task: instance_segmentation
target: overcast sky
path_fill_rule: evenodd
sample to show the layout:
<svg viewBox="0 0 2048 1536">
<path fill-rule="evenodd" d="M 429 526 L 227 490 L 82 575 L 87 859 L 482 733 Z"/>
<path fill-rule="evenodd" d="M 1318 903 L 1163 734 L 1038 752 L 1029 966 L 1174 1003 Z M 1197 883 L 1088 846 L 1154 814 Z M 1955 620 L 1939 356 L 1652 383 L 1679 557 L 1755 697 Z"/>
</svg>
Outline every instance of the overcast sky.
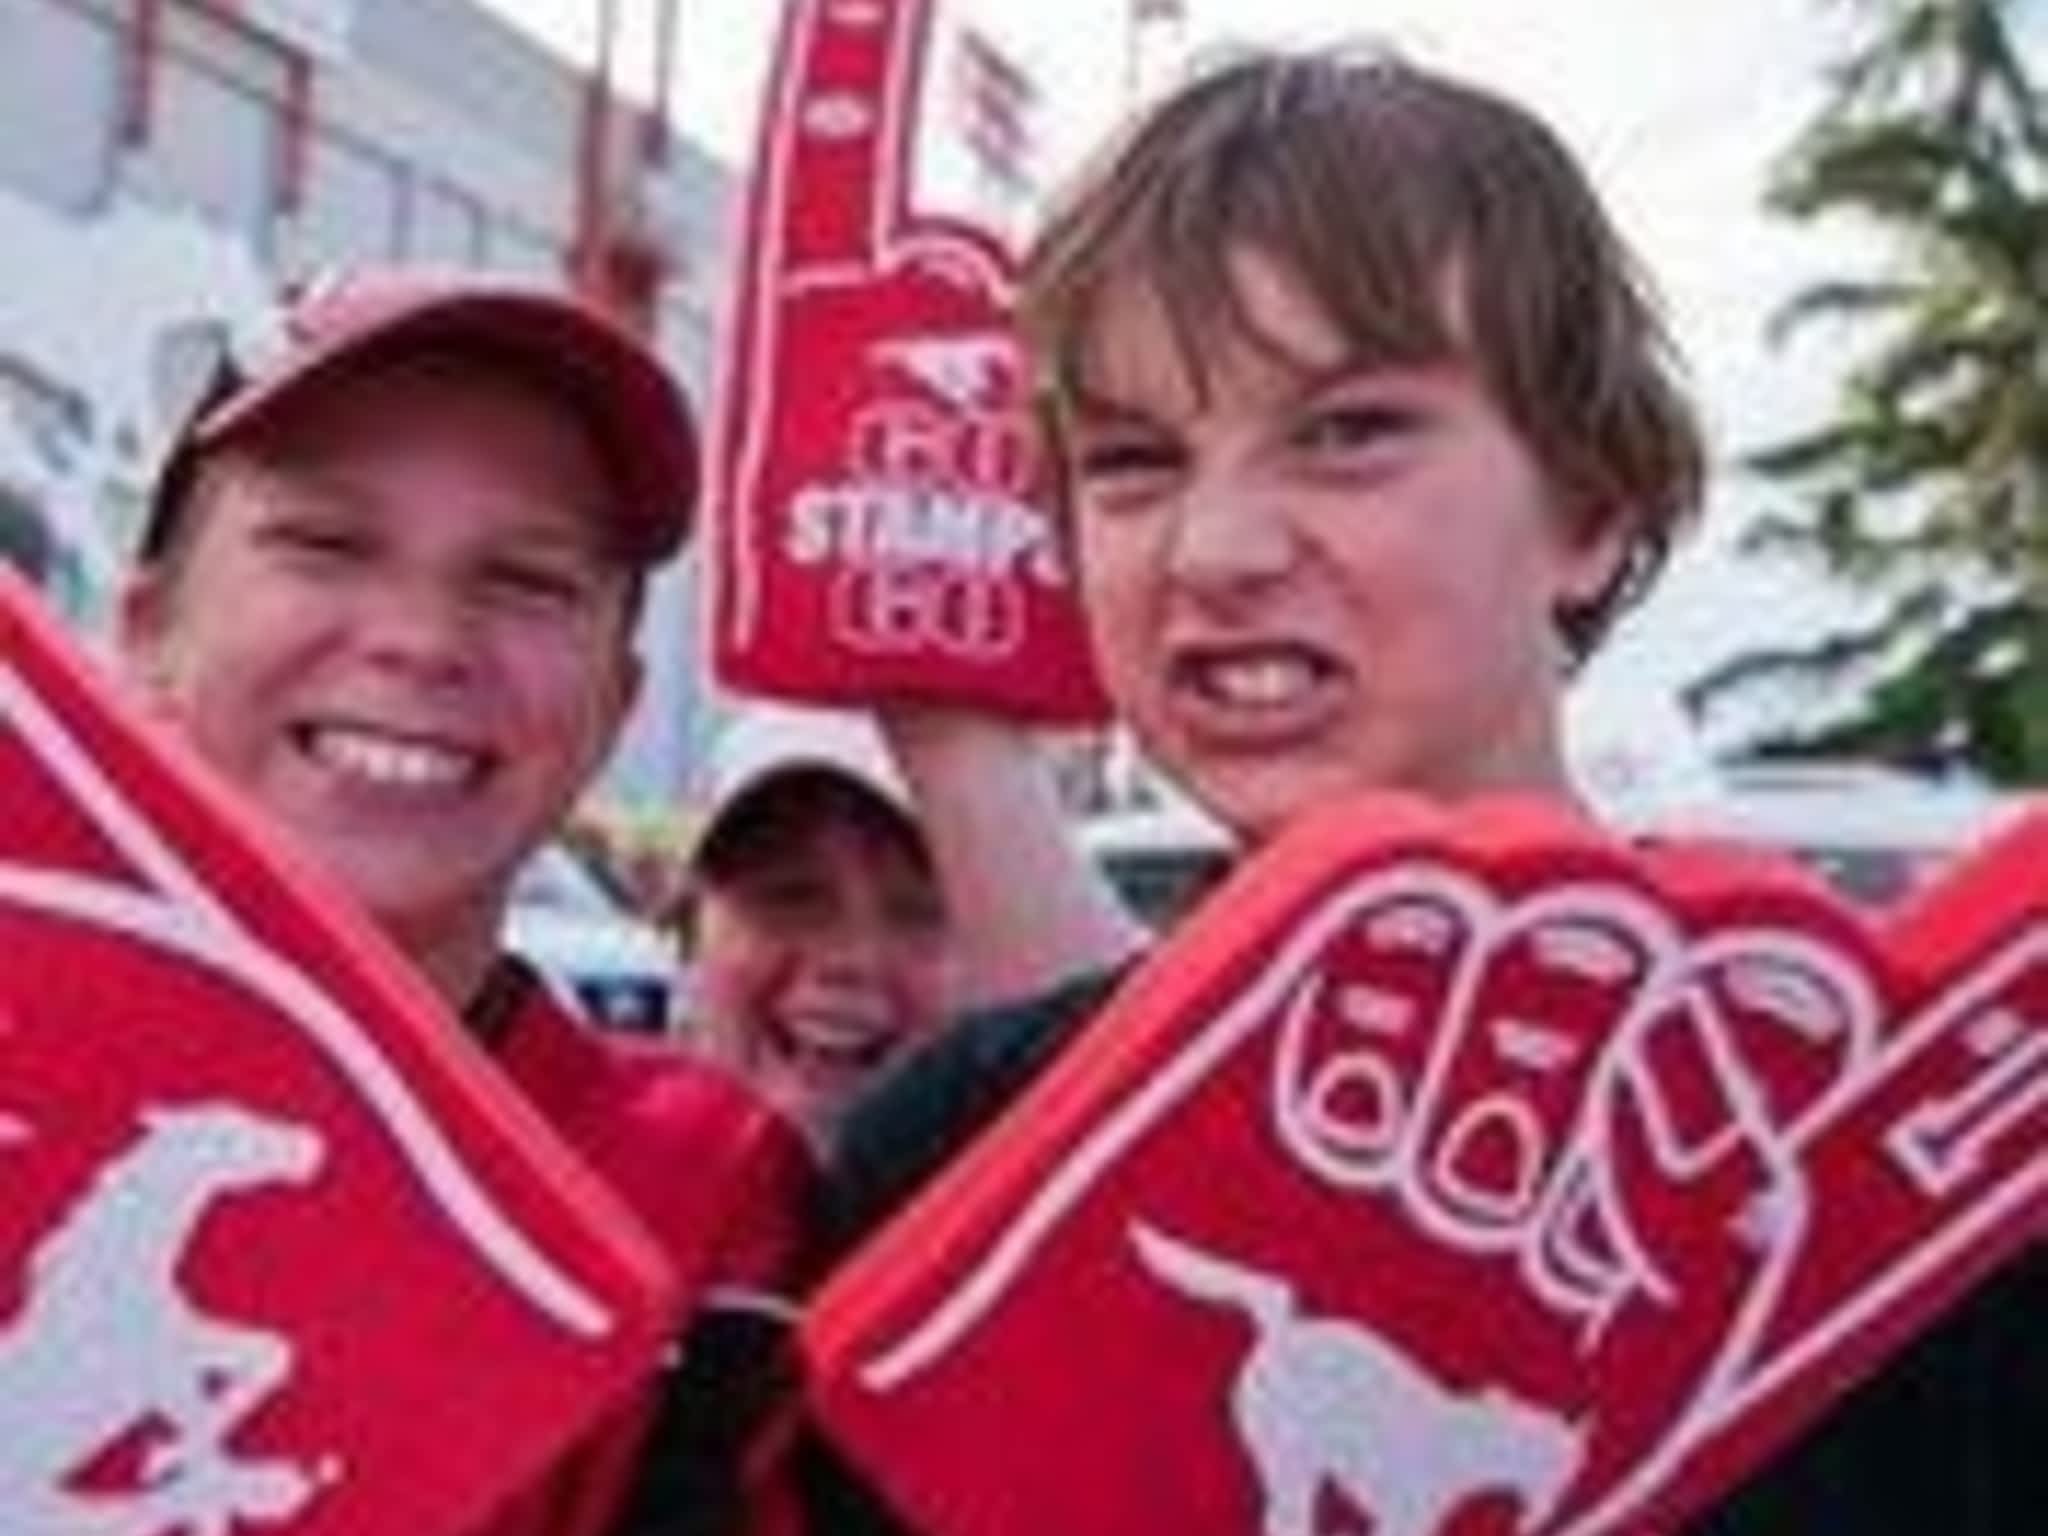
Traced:
<svg viewBox="0 0 2048 1536">
<path fill-rule="evenodd" d="M 1191 0 L 1178 38 L 1154 28 L 1137 63 L 1141 84 L 1171 75 L 1176 54 L 1237 36 L 1299 42 L 1363 36 L 1386 38 L 1419 58 L 1496 85 L 1538 109 L 1577 148 L 1660 283 L 1706 408 L 1718 457 L 1725 461 L 1814 412 L 1826 398 L 1826 358 L 1767 350 L 1761 336 L 1768 313 L 1803 280 L 1843 259 L 1843 241 L 1766 218 L 1759 205 L 1768 162 L 1814 108 L 1840 8 L 1806 0 Z M 1757 490 L 1728 472 L 1718 478 L 1706 536 L 1592 679 L 1619 700 L 1621 717 L 1774 624 L 1787 634 L 1819 625 L 1822 611 L 1804 586 L 1720 559 L 1714 552 L 1757 504 Z M 942 14 L 971 22 L 1008 49 L 1046 90 L 1038 118 L 1041 172 L 1052 177 L 1126 105 L 1132 62 L 1126 51 L 1123 0 L 955 0 Z M 779 7 L 768 0 L 680 0 L 673 114 L 682 130 L 738 164 L 752 143 L 756 103 Z M 598 0 L 486 0 L 582 63 L 591 59 Z M 624 26 L 618 75 L 628 87 L 651 81 L 651 0 L 616 0 Z"/>
</svg>

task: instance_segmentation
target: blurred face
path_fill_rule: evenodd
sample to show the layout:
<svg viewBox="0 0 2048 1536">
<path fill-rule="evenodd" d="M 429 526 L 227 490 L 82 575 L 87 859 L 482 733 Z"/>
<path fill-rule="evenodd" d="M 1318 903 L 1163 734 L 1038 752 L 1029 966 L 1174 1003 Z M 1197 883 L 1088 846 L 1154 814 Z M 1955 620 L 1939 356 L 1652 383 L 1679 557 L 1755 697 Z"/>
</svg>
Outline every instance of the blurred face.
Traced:
<svg viewBox="0 0 2048 1536">
<path fill-rule="evenodd" d="M 1556 732 L 1559 661 L 1552 616 L 1560 601 L 1597 590 L 1618 555 L 1606 542 L 1574 538 L 1538 464 L 1472 373 L 1455 362 L 1403 368 L 1361 361 L 1326 316 L 1271 262 L 1245 252 L 1231 265 L 1257 341 L 1220 329 L 1204 348 L 1208 390 L 1198 391 L 1150 294 L 1125 286 L 1100 306 L 1097 346 L 1068 437 L 1076 546 L 1085 603 L 1106 685 L 1152 759 L 1245 836 L 1265 836 L 1301 809 L 1352 789 L 1388 787 L 1453 797 L 1487 789 L 1563 790 L 1565 782 Z"/>
<path fill-rule="evenodd" d="M 359 899 L 456 1003 L 466 999 L 493 955 L 506 890 L 515 869 L 553 827 L 608 749 L 637 682 L 628 643 L 630 575 L 599 547 L 596 515 L 610 487 L 583 433 L 543 398 L 473 371 L 400 365 L 333 387 L 245 450 L 228 451 L 214 468 L 176 549 L 134 581 L 123 608 L 123 643 L 131 668 L 199 750 Z"/>
<path fill-rule="evenodd" d="M 876 1072 L 938 1027 L 950 1012 L 954 951 L 940 897 L 928 868 L 898 839 L 842 814 L 812 818 L 705 883 L 698 909 L 690 988 L 703 1025 L 716 1045 L 768 1097 L 820 1139 L 828 1139 L 847 1105 Z"/>
</svg>

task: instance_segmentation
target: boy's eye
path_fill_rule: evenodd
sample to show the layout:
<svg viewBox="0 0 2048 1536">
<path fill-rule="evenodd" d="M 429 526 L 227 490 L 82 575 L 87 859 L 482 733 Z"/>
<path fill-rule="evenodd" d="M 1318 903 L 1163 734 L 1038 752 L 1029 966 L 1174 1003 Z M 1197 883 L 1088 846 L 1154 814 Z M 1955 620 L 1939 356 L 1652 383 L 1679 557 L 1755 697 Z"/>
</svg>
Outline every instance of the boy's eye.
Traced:
<svg viewBox="0 0 2048 1536">
<path fill-rule="evenodd" d="M 261 541 L 290 555 L 325 560 L 360 559 L 371 552 L 372 543 L 368 534 L 354 523 L 338 518 L 302 513 L 282 513 L 271 518 L 260 528 Z"/>
<path fill-rule="evenodd" d="M 1354 451 L 1401 440 L 1421 424 L 1416 411 L 1384 404 L 1351 402 L 1320 406 L 1308 414 L 1293 435 L 1298 446 L 1315 451 L 1336 452 Z"/>
<path fill-rule="evenodd" d="M 1083 437 L 1077 442 L 1073 455 L 1074 473 L 1079 480 L 1112 483 L 1172 473 L 1182 465 L 1183 455 L 1175 444 L 1166 438 L 1139 434 L 1115 434 L 1091 438 Z"/>
<path fill-rule="evenodd" d="M 1166 489 L 1189 462 L 1181 443 L 1160 432 L 1118 426 L 1076 432 L 1070 456 L 1076 490 L 1103 508 L 1144 505 Z"/>
<path fill-rule="evenodd" d="M 892 931 L 922 940 L 927 940 L 943 937 L 948 930 L 948 920 L 943 904 L 935 890 L 920 882 L 915 886 L 890 892 L 886 900 L 887 921 Z"/>
<path fill-rule="evenodd" d="M 594 579 L 590 572 L 567 562 L 553 562 L 534 559 L 501 559 L 486 566 L 483 575 L 484 584 L 489 590 L 518 600 L 563 607 L 578 605 L 588 599 L 594 587 Z"/>
<path fill-rule="evenodd" d="M 834 893 L 828 881 L 799 872 L 784 875 L 760 877 L 746 882 L 742 889 L 743 898 L 761 915 L 783 924 L 804 925 L 825 921 L 834 909 Z"/>
</svg>

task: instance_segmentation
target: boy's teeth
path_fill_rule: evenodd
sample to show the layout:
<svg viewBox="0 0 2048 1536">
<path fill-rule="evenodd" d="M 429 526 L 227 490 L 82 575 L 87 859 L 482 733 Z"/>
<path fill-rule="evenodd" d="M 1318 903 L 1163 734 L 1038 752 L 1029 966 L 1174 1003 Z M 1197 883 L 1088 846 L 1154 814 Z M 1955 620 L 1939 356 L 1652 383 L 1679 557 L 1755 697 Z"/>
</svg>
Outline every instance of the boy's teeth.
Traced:
<svg viewBox="0 0 2048 1536">
<path fill-rule="evenodd" d="M 1285 702 L 1309 688 L 1314 680 L 1313 669 L 1303 657 L 1289 655 L 1271 655 L 1258 658 L 1211 663 L 1205 670 L 1208 688 L 1218 697 L 1229 702 L 1250 705 L 1270 705 Z"/>
<path fill-rule="evenodd" d="M 812 1015 L 787 1018 L 784 1026 L 790 1039 L 804 1050 L 822 1057 L 862 1060 L 874 1054 L 885 1041 L 887 1032 L 866 1021 L 857 1021 Z"/>
<path fill-rule="evenodd" d="M 316 731 L 312 738 L 313 755 L 328 766 L 381 786 L 412 788 L 444 787 L 462 781 L 475 770 L 473 755 L 363 732 L 328 728 Z"/>
<path fill-rule="evenodd" d="M 872 1038 L 876 1032 L 872 1026 L 861 1023 L 810 1016 L 791 1019 L 791 1032 L 807 1043 L 826 1047 L 847 1048 L 858 1047 Z"/>
</svg>

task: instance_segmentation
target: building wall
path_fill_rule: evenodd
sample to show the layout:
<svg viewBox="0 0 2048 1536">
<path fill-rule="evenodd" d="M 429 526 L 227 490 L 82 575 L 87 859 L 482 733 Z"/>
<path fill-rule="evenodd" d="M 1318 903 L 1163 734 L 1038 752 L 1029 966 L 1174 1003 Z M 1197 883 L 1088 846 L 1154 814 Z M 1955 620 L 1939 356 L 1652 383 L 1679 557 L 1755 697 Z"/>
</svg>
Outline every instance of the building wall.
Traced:
<svg viewBox="0 0 2048 1536">
<path fill-rule="evenodd" d="M 132 101 L 134 0 L 0 0 L 0 553 L 35 567 L 60 607 L 89 632 L 96 627 L 173 410 L 165 342 L 209 319 L 230 334 L 256 326 L 279 286 L 334 265 L 392 260 L 463 264 L 560 280 L 574 232 L 583 95 L 580 77 L 491 14 L 464 0 L 239 0 L 245 15 L 318 16 L 319 33 L 293 33 L 299 52 L 197 0 L 168 0 L 146 136 L 124 132 Z M 730 173 L 685 144 L 635 197 L 673 266 L 657 307 L 658 344 L 696 398 L 703 398 L 726 259 Z M 702 713 L 699 654 L 688 573 L 672 570 L 657 582 L 643 637 L 651 665 L 646 700 L 606 778 L 615 793 L 641 799 L 670 796 L 684 784 Z M 287 114 L 295 58 L 311 66 L 311 113 L 296 183 L 289 168 Z"/>
</svg>

